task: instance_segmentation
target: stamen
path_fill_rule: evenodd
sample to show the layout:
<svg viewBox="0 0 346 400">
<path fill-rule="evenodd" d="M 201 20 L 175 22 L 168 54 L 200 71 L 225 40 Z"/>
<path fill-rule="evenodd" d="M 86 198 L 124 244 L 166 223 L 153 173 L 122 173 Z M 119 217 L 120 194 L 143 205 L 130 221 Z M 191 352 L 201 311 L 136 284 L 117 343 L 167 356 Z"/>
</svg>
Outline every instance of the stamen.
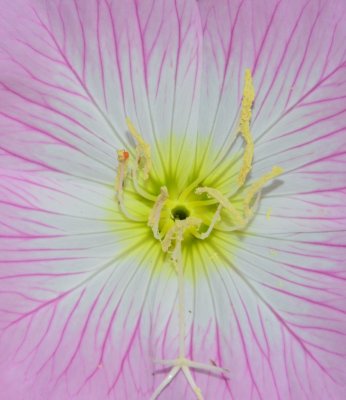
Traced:
<svg viewBox="0 0 346 400">
<path fill-rule="evenodd" d="M 136 163 L 139 168 L 143 162 L 143 179 L 147 179 L 151 170 L 152 165 L 151 158 L 151 152 L 150 145 L 145 142 L 128 117 L 127 116 L 126 121 L 130 133 L 136 142 L 137 146 L 136 147 Z"/>
<path fill-rule="evenodd" d="M 160 194 L 159 194 L 151 211 L 148 222 L 148 226 L 151 227 L 155 238 L 159 240 L 161 240 L 161 235 L 159 231 L 159 225 L 161 214 L 162 208 L 164 207 L 165 203 L 168 198 L 169 197 L 167 188 L 164 185 L 160 190 Z"/>
<path fill-rule="evenodd" d="M 231 203 L 221 192 L 216 189 L 207 187 L 200 187 L 195 190 L 195 193 L 199 195 L 205 193 L 209 196 L 216 199 L 231 215 L 237 225 L 239 225 L 243 224 L 244 220 L 243 218 L 237 210 Z"/>
<path fill-rule="evenodd" d="M 245 70 L 245 78 L 239 125 L 239 131 L 242 135 L 246 145 L 244 153 L 242 166 L 238 176 L 238 184 L 241 188 L 245 182 L 248 175 L 251 170 L 254 153 L 254 144 L 250 129 L 250 125 L 252 114 L 252 107 L 255 97 L 255 92 L 250 68 Z M 199 177 L 186 188 L 184 190 L 179 197 L 183 202 L 191 192 L 205 177 L 201 177 Z"/>
<path fill-rule="evenodd" d="M 244 200 L 244 211 L 245 215 L 249 215 L 251 212 L 250 205 L 254 196 L 267 182 L 280 175 L 285 171 L 280 167 L 276 166 L 274 166 L 271 171 L 267 173 L 261 177 L 255 182 L 252 184 L 248 190 Z"/>
<path fill-rule="evenodd" d="M 169 229 L 166 234 L 164 238 L 161 243 L 162 249 L 165 253 L 168 252 L 168 251 L 171 246 L 172 241 L 174 240 L 174 236 L 176 232 L 176 227 L 175 225 Z"/>
<path fill-rule="evenodd" d="M 189 217 L 184 220 L 176 220 L 174 225 L 169 229 L 164 238 L 161 244 L 164 252 L 168 252 L 168 251 L 171 246 L 173 240 L 179 241 L 183 241 L 183 235 L 185 231 L 189 228 L 199 229 L 200 225 L 202 224 L 202 220 L 198 218 L 194 217 Z"/>
<path fill-rule="evenodd" d="M 115 185 L 116 194 L 118 202 L 119 207 L 124 216 L 130 220 L 134 221 L 139 222 L 145 221 L 145 218 L 137 217 L 128 212 L 125 206 L 124 201 L 124 191 L 125 181 L 127 177 L 128 171 L 129 153 L 125 150 L 117 150 L 118 160 L 118 164 Z"/>
<path fill-rule="evenodd" d="M 217 209 L 215 213 L 207 230 L 208 231 L 202 232 L 204 233 L 196 232 L 195 231 L 194 236 L 201 240 L 205 240 L 210 235 L 214 228 L 217 222 L 219 222 L 221 219 L 220 215 L 222 208 L 222 204 L 219 204 Z"/>
<path fill-rule="evenodd" d="M 227 226 L 219 226 L 214 228 L 215 230 L 225 232 L 232 232 L 237 231 L 244 230 L 246 227 L 250 222 L 254 216 L 259 204 L 260 197 L 260 193 L 257 193 L 256 199 L 253 206 L 251 207 L 249 212 L 247 216 L 243 219 L 243 223 L 239 225 Z"/>
<path fill-rule="evenodd" d="M 243 95 L 241 110 L 239 131 L 242 135 L 246 145 L 243 158 L 243 162 L 241 170 L 238 177 L 238 183 L 240 187 L 243 185 L 252 167 L 252 163 L 254 152 L 254 144 L 250 129 L 250 124 L 252 113 L 252 107 L 255 97 L 255 93 L 250 69 L 245 69 L 245 79 Z"/>
<path fill-rule="evenodd" d="M 132 168 L 132 180 L 134 188 L 138 195 L 150 201 L 156 201 L 156 197 L 145 190 L 139 185 L 137 177 L 137 166 Z"/>
<path fill-rule="evenodd" d="M 118 161 L 117 173 L 116 177 L 115 186 L 116 193 L 118 198 L 122 197 L 125 180 L 127 176 L 128 169 L 129 153 L 125 150 L 119 150 L 117 151 Z"/>
<path fill-rule="evenodd" d="M 222 373 L 228 370 L 201 363 L 197 363 L 186 358 L 185 351 L 185 303 L 184 276 L 182 256 L 182 242 L 184 239 L 184 234 L 187 229 L 199 229 L 202 222 L 200 219 L 193 217 L 188 217 L 183 220 L 175 220 L 174 226 L 169 230 L 161 244 L 164 252 L 167 252 L 174 239 L 175 245 L 172 254 L 172 258 L 178 277 L 178 308 L 179 330 L 179 355 L 177 359 L 171 360 L 156 360 L 159 364 L 172 366 L 171 370 L 155 391 L 150 400 L 156 400 L 158 396 L 169 384 L 181 368 L 190 386 L 196 395 L 198 400 L 203 400 L 202 392 L 195 382 L 190 370 L 192 368 L 200 369 L 208 372 L 217 373 Z"/>
</svg>

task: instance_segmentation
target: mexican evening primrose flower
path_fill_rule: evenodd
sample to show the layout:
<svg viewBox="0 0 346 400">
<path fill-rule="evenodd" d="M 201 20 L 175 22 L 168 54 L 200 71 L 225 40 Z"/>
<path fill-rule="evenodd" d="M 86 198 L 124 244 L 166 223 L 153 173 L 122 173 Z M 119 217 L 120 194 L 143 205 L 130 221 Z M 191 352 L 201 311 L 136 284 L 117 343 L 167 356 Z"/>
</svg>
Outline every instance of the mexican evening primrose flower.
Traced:
<svg viewBox="0 0 346 400">
<path fill-rule="evenodd" d="M 131 0 L 0 0 L 0 213 L 0 399 L 50 400 L 223 399 L 342 400 L 345 392 L 346 307 L 345 294 L 345 164 L 346 160 L 345 115 L 345 1 Z"/>
</svg>

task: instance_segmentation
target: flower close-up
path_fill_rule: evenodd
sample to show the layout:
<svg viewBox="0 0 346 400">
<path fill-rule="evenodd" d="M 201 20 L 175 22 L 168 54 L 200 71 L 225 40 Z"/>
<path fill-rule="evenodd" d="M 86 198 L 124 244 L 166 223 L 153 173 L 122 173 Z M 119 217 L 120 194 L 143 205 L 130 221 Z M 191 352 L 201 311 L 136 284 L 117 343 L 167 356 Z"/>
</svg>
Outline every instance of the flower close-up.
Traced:
<svg viewBox="0 0 346 400">
<path fill-rule="evenodd" d="M 344 400 L 346 391 L 346 1 L 337 0 L 0 0 L 0 400 Z"/>
</svg>

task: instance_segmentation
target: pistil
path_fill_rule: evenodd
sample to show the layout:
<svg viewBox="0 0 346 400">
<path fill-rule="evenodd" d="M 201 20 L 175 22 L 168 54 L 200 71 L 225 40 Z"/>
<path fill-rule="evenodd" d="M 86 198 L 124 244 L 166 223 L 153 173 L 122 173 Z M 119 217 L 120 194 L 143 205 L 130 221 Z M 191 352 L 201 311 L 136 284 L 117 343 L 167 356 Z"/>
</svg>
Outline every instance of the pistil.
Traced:
<svg viewBox="0 0 346 400">
<path fill-rule="evenodd" d="M 203 400 L 203 396 L 192 375 L 191 368 L 205 371 L 213 373 L 227 373 L 226 369 L 220 368 L 210 365 L 193 361 L 188 358 L 186 354 L 185 343 L 185 335 L 186 331 L 185 322 L 185 304 L 184 273 L 182 253 L 182 243 L 184 239 L 184 235 L 186 231 L 191 230 L 197 232 L 203 220 L 193 217 L 188 217 L 183 220 L 176 219 L 174 224 L 167 233 L 162 242 L 162 249 L 166 254 L 174 242 L 174 247 L 170 257 L 176 271 L 178 280 L 178 312 L 179 344 L 179 353 L 178 358 L 171 360 L 155 360 L 155 362 L 165 366 L 172 367 L 166 377 L 152 395 L 151 400 L 156 400 L 160 394 L 181 369 L 189 384 L 196 395 L 198 400 Z"/>
<path fill-rule="evenodd" d="M 229 371 L 224 368 L 194 361 L 189 359 L 185 347 L 186 325 L 185 316 L 185 283 L 183 257 L 183 241 L 186 236 L 191 235 L 200 240 L 207 240 L 212 234 L 214 230 L 225 232 L 240 231 L 244 230 L 254 216 L 259 203 L 262 189 L 267 183 L 283 173 L 282 168 L 276 166 L 249 186 L 245 186 L 251 171 L 254 155 L 254 143 L 250 129 L 250 125 L 255 94 L 251 73 L 248 68 L 245 72 L 245 79 L 242 103 L 237 134 L 242 134 L 245 145 L 242 163 L 238 176 L 237 185 L 231 193 L 223 193 L 216 188 L 201 185 L 205 177 L 199 177 L 182 190 L 178 198 L 169 199 L 169 187 L 163 185 L 160 189 L 160 193 L 156 196 L 147 192 L 140 184 L 149 179 L 152 166 L 150 145 L 146 143 L 128 117 L 126 121 L 128 129 L 136 144 L 135 155 L 130 161 L 130 153 L 126 150 L 118 150 L 118 163 L 115 187 L 119 208 L 127 219 L 138 222 L 144 220 L 132 215 L 125 207 L 124 192 L 126 180 L 130 174 L 132 178 L 134 192 L 144 200 L 153 203 L 149 216 L 145 220 L 152 232 L 154 238 L 159 241 L 162 251 L 166 254 L 170 254 L 171 261 L 177 275 L 178 289 L 178 326 L 179 336 L 178 355 L 176 359 L 166 360 L 154 360 L 154 362 L 171 368 L 167 375 L 153 393 L 151 400 L 155 400 L 170 383 L 181 370 L 198 399 L 202 400 L 203 396 L 192 375 L 191 368 L 217 374 L 225 374 Z M 214 213 L 211 219 L 206 222 L 204 212 L 197 216 L 194 210 L 196 206 L 213 207 Z M 240 190 L 243 195 L 241 201 L 235 206 L 231 197 Z M 189 197 L 194 193 L 202 198 L 196 201 L 196 195 L 190 202 Z M 207 225 L 207 230 L 201 233 L 201 226 Z M 203 193 L 209 199 L 203 199 Z"/>
<path fill-rule="evenodd" d="M 154 237 L 158 240 L 161 240 L 162 237 L 159 231 L 159 226 L 161 213 L 163 206 L 164 208 L 165 203 L 168 198 L 168 191 L 166 187 L 164 186 L 165 187 L 161 187 L 160 193 L 156 200 L 154 205 L 149 216 L 148 225 L 152 229 Z"/>
</svg>

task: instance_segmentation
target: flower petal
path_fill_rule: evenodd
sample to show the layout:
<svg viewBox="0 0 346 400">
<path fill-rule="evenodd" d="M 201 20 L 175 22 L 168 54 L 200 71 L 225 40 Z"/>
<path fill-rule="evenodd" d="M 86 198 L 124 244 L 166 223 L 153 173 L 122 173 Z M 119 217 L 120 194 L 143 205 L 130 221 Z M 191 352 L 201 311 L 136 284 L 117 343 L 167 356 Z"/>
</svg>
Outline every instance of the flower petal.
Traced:
<svg viewBox="0 0 346 400">
<path fill-rule="evenodd" d="M 1 258 L 0 273 L 0 383 L 3 395 L 10 400 L 24 397 L 29 400 L 41 398 L 60 399 L 78 398 L 83 399 L 108 398 L 115 393 L 122 398 L 147 398 L 153 389 L 153 364 L 149 343 L 151 327 L 151 308 L 155 295 L 151 264 L 160 262 L 161 253 L 159 245 L 148 246 L 146 241 L 147 231 L 146 227 L 136 229 L 136 237 L 126 222 L 120 222 L 118 213 L 108 209 L 107 200 L 111 203 L 113 195 L 110 189 L 74 181 L 67 182 L 52 178 L 33 178 L 31 174 L 21 174 L 15 173 L 1 176 L 0 197 L 1 201 L 0 244 Z"/>
<path fill-rule="evenodd" d="M 345 389 L 344 385 L 346 372 L 344 364 L 345 356 L 346 330 L 344 280 L 345 242 L 346 237 L 344 233 L 306 234 L 301 233 L 290 237 L 262 238 L 250 236 L 240 245 L 234 263 L 239 272 L 239 277 L 250 290 L 259 307 L 265 311 L 261 314 L 269 318 L 262 321 L 271 347 L 274 375 L 279 378 L 278 383 L 279 393 L 284 398 L 292 398 L 301 397 L 322 399 L 326 397 L 341 399 Z M 260 315 L 251 313 L 251 324 L 260 320 Z M 250 365 L 256 365 L 256 357 L 250 356 Z M 246 307 L 251 302 L 244 295 Z M 253 332 L 261 332 L 255 328 Z"/>
<path fill-rule="evenodd" d="M 204 64 L 200 130 L 206 134 L 210 132 L 217 149 L 228 150 L 230 134 L 236 127 L 242 92 L 245 69 L 250 68 L 253 74 L 256 93 L 251 129 L 255 142 L 255 154 L 253 177 L 260 176 L 274 165 L 280 165 L 287 172 L 293 171 L 294 175 L 289 174 L 289 187 L 306 188 L 306 177 L 300 170 L 314 163 L 323 162 L 328 158 L 332 163 L 335 156 L 344 157 L 346 143 L 342 138 L 345 131 L 345 75 L 346 61 L 344 49 L 345 26 L 342 22 L 346 12 L 344 1 L 329 2 L 273 1 L 260 2 L 228 0 L 222 0 L 217 3 L 203 0 L 199 3 L 204 29 Z M 333 179 L 333 172 L 339 170 L 337 164 L 334 169 L 325 171 L 330 173 L 325 180 Z M 316 181 L 309 179 L 309 189 L 316 188 Z"/>
<path fill-rule="evenodd" d="M 160 153 L 175 133 L 187 141 L 189 132 L 196 133 L 199 86 L 201 27 L 196 5 L 178 0 L 174 2 L 70 1 L 49 2 L 17 0 L 4 3 L 0 61 L 1 83 L 1 166 L 16 173 L 4 172 L 1 189 L 1 248 L 3 256 L 0 279 L 1 309 L 1 356 L 0 385 L 9 399 L 24 396 L 29 399 L 106 398 L 116 395 L 122 398 L 148 398 L 154 387 L 152 353 L 149 339 L 152 329 L 150 304 L 155 304 L 153 269 L 162 255 L 159 244 L 147 246 L 147 227 L 133 231 L 114 210 L 115 149 L 132 145 L 126 134 L 125 117 L 130 118 L 147 141 Z M 177 156 L 170 151 L 170 162 Z M 68 180 L 58 171 L 71 175 Z"/>
<path fill-rule="evenodd" d="M 190 333 L 190 356 L 208 364 L 212 363 L 229 369 L 229 376 L 224 378 L 196 373 L 196 380 L 206 398 L 235 399 L 292 399 L 302 398 L 323 400 L 327 398 L 341 400 L 345 391 L 346 324 L 345 279 L 345 246 L 346 234 L 301 234 L 290 238 L 274 237 L 270 240 L 249 235 L 241 240 L 235 237 L 215 241 L 217 247 L 206 245 L 202 257 L 195 260 L 196 265 L 204 265 L 205 276 L 189 294 L 192 323 Z"/>
<path fill-rule="evenodd" d="M 7 163 L 9 155 L 33 163 L 39 169 L 49 169 L 108 182 L 113 179 L 115 150 L 120 147 L 129 147 L 131 143 L 126 134 L 125 118 L 129 117 L 147 141 L 156 146 L 160 153 L 162 142 L 169 141 L 172 133 L 180 135 L 186 139 L 188 134 L 195 135 L 199 102 L 199 76 L 201 53 L 201 27 L 197 8 L 193 2 L 175 1 L 98 1 L 64 0 L 49 2 L 17 0 L 11 3 L 6 1 L 2 11 L 0 71 L 1 130 L 8 133 L 1 137 L 2 160 Z"/>
<path fill-rule="evenodd" d="M 345 391 L 345 350 L 346 346 L 345 251 L 345 135 L 345 27 L 342 23 L 346 10 L 344 2 L 265 1 L 261 2 L 228 0 L 216 2 L 201 0 L 199 4 L 204 30 L 204 61 L 200 131 L 211 134 L 210 146 L 220 150 L 218 155 L 228 155 L 231 134 L 236 128 L 242 92 L 245 69 L 249 68 L 253 71 L 256 93 L 251 129 L 255 142 L 255 155 L 251 178 L 256 179 L 277 164 L 285 169 L 285 174 L 263 191 L 259 211 L 244 235 L 224 237 L 221 243 L 208 252 L 217 272 L 210 272 L 210 284 L 215 310 L 208 336 L 197 357 L 205 355 L 204 349 L 209 346 L 215 361 L 230 370 L 229 388 L 224 382 L 221 398 L 296 399 L 342 399 Z M 208 390 L 220 390 L 220 380 L 214 380 Z M 216 343 L 223 350 L 218 353 L 211 345 Z M 243 144 L 239 141 L 234 147 L 236 154 Z M 202 340 L 200 335 L 195 335 L 194 344 Z M 211 270 L 210 262 L 205 262 Z"/>
<path fill-rule="evenodd" d="M 279 196 L 275 196 L 275 191 L 271 194 L 265 195 L 261 201 L 260 206 L 253 221 L 248 228 L 249 233 L 260 235 L 269 235 L 284 234 L 288 236 L 296 233 L 341 232 L 345 231 L 346 211 L 345 203 L 346 197 L 346 188 L 334 189 L 326 189 L 318 191 L 310 191 L 303 194 L 290 194 Z"/>
</svg>

